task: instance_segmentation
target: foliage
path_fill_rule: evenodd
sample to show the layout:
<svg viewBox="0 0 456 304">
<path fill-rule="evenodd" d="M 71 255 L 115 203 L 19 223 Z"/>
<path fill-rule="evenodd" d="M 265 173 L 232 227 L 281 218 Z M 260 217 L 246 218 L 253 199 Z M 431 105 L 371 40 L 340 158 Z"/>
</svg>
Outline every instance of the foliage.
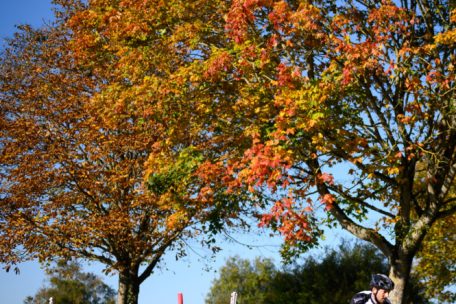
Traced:
<svg viewBox="0 0 456 304">
<path fill-rule="evenodd" d="M 214 51 L 198 61 L 198 68 L 189 64 L 193 78 L 201 83 L 199 92 L 208 92 L 208 111 L 214 113 L 213 119 L 207 123 L 214 132 L 209 140 L 224 140 L 227 144 L 219 147 L 226 173 L 253 192 L 272 193 L 272 208 L 262 218 L 261 225 L 268 225 L 282 233 L 290 248 L 312 241 L 317 223 L 337 223 L 358 237 L 374 244 L 387 256 L 391 267 L 389 274 L 397 285 L 393 293 L 393 302 L 406 303 L 413 260 L 430 228 L 439 220 L 455 212 L 455 196 L 450 190 L 456 175 L 456 140 L 454 27 L 455 18 L 448 1 L 274 1 L 235 0 L 231 2 L 226 17 L 227 42 L 214 46 Z M 217 116 L 221 109 L 224 116 Z M 328 213 L 328 218 L 319 216 Z"/>
<path fill-rule="evenodd" d="M 388 264 L 383 255 L 374 247 L 365 243 L 359 243 L 351 244 L 344 242 L 336 249 L 326 249 L 324 254 L 317 258 L 311 256 L 305 259 L 303 265 L 294 265 L 278 271 L 271 260 L 256 258 L 253 262 L 236 257 L 231 257 L 220 270 L 219 277 L 214 281 L 206 298 L 206 303 L 210 304 L 226 303 L 232 291 L 237 291 L 239 304 L 256 303 L 260 304 L 313 303 L 348 303 L 350 299 L 356 292 L 369 289 L 370 276 L 374 273 L 385 273 L 388 269 Z M 423 300 L 422 290 L 417 290 L 413 303 L 429 303 Z"/>
<path fill-rule="evenodd" d="M 161 262 L 165 252 L 173 252 L 179 258 L 186 253 L 186 240 L 192 239 L 215 251 L 214 234 L 227 227 L 242 224 L 242 193 L 225 194 L 222 188 L 204 196 L 205 181 L 197 174 L 203 159 L 192 138 L 187 136 L 188 122 L 180 119 L 179 126 L 170 123 L 176 115 L 163 109 L 161 104 L 151 105 L 153 94 L 142 96 L 141 89 L 133 85 L 133 79 L 126 77 L 121 67 L 116 68 L 123 76 L 103 67 L 114 58 L 97 53 L 101 57 L 89 64 L 83 61 L 72 41 L 73 32 L 67 23 L 86 8 L 85 1 L 55 1 L 63 6 L 56 8 L 56 22 L 48 27 L 36 30 L 23 25 L 2 52 L 0 60 L 0 200 L 0 261 L 7 269 L 23 260 L 34 259 L 44 262 L 60 257 L 74 257 L 101 262 L 106 266 L 106 272 L 119 274 L 119 303 L 136 303 L 140 285 Z M 148 66 L 137 67 L 146 73 L 158 67 L 151 59 Z M 156 80 L 150 77 L 144 83 L 149 89 Z M 155 49 L 157 59 L 164 54 Z M 95 21 L 89 17 L 85 22 Z"/>
<path fill-rule="evenodd" d="M 227 303 L 232 292 L 236 291 L 238 294 L 237 302 L 240 304 L 245 303 L 265 303 L 271 288 L 271 282 L 277 274 L 276 268 L 271 259 L 256 258 L 252 261 L 242 259 L 238 256 L 228 258 L 225 264 L 220 270 L 219 278 L 213 281 L 210 291 L 206 297 L 206 303 L 217 304 Z"/>
<path fill-rule="evenodd" d="M 2 180 L 10 181 L 2 190 L 2 205 L 15 206 L 2 212 L 14 225 L 1 230 L 21 232 L 18 238 L 0 245 L 9 255 L 11 246 L 23 243 L 29 248 L 48 243 L 31 239 L 22 232 L 23 222 L 33 222 L 43 229 L 49 218 L 64 220 L 69 208 L 58 208 L 76 201 L 80 204 L 69 214 L 81 216 L 81 210 L 102 211 L 102 216 L 78 226 L 76 235 L 94 235 L 102 243 L 107 235 L 99 236 L 99 221 L 107 220 L 104 233 L 114 225 L 122 232 L 115 235 L 116 240 L 122 238 L 131 252 L 146 250 L 150 244 L 135 234 L 135 229 L 151 232 L 149 218 L 160 218 L 159 228 L 175 228 L 178 234 L 197 213 L 211 220 L 205 228 L 218 230 L 224 222 L 216 219 L 233 218 L 253 206 L 260 218 L 260 225 L 271 227 L 284 235 L 287 248 L 294 250 L 307 247 L 321 235 L 319 225 L 337 223 L 359 238 L 371 242 L 381 250 L 390 263 L 390 275 L 396 284 L 392 301 L 406 304 L 413 260 L 427 234 L 439 220 L 454 214 L 456 200 L 451 190 L 456 172 L 455 56 L 454 51 L 456 17 L 449 0 L 430 1 L 240 0 L 225 1 L 93 0 L 84 5 L 75 0 L 60 0 L 62 9 L 63 45 L 56 49 L 48 34 L 33 38 L 38 42 L 26 45 L 27 39 L 18 39 L 13 44 L 12 59 L 6 59 L 2 79 Z M 71 251 L 87 247 L 89 238 L 72 243 Z M 59 205 L 45 207 L 48 197 L 59 198 Z M 48 158 L 48 146 L 59 159 L 36 162 Z M 144 191 L 142 180 L 149 180 L 150 191 Z M 72 177 L 71 183 L 62 183 L 61 175 Z M 44 140 L 47 131 L 55 141 Z M 66 100 L 59 107 L 54 100 Z M 48 117 L 41 112 L 59 114 Z M 182 159 L 191 163 L 181 166 Z M 46 172 L 36 177 L 37 170 Z M 148 234 L 145 239 L 158 239 Z"/>
<path fill-rule="evenodd" d="M 455 266 L 456 257 L 453 249 L 456 244 L 455 232 L 455 213 L 446 217 L 439 219 L 432 227 L 424 239 L 421 248 L 417 255 L 417 264 L 414 268 L 415 276 L 421 278 L 420 282 L 425 290 L 428 298 L 437 299 L 438 303 L 451 303 L 455 301 L 455 293 L 452 288 L 456 282 L 456 272 Z M 455 190 L 454 185 L 449 189 L 453 195 Z M 423 176 L 418 175 L 418 178 L 423 178 Z"/>
<path fill-rule="evenodd" d="M 115 304 L 115 291 L 107 285 L 99 278 L 95 275 L 91 273 L 83 273 L 79 264 L 74 261 L 67 261 L 59 260 L 55 267 L 47 269 L 47 273 L 49 281 L 49 286 L 43 287 L 38 290 L 34 297 L 28 296 L 23 304 L 47 304 L 52 296 L 54 303 L 69 304 Z"/>
<path fill-rule="evenodd" d="M 439 303 L 454 303 L 456 300 L 456 295 L 452 287 L 456 285 L 456 270 L 455 268 L 456 254 L 454 249 L 456 245 L 456 215 L 440 220 L 432 227 L 430 232 L 424 241 L 422 250 L 418 253 L 418 264 L 415 270 L 418 277 L 422 278 L 427 297 L 437 299 Z"/>
</svg>

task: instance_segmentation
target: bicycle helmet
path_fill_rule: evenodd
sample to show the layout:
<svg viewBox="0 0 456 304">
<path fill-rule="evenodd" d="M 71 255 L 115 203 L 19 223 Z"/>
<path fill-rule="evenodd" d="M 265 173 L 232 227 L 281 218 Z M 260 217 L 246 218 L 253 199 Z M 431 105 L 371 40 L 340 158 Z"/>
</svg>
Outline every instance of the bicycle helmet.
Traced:
<svg viewBox="0 0 456 304">
<path fill-rule="evenodd" d="M 372 276 L 370 284 L 371 288 L 374 287 L 375 287 L 378 289 L 383 289 L 389 291 L 394 289 L 394 284 L 392 280 L 387 276 L 383 274 L 374 274 Z"/>
</svg>

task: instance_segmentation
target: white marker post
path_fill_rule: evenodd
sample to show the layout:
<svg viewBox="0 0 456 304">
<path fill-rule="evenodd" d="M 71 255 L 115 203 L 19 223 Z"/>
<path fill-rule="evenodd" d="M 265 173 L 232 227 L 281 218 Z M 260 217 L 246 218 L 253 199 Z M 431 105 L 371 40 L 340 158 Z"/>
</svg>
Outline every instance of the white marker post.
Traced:
<svg viewBox="0 0 456 304">
<path fill-rule="evenodd" d="M 236 304 L 237 302 L 237 292 L 232 292 L 231 295 L 230 304 Z"/>
</svg>

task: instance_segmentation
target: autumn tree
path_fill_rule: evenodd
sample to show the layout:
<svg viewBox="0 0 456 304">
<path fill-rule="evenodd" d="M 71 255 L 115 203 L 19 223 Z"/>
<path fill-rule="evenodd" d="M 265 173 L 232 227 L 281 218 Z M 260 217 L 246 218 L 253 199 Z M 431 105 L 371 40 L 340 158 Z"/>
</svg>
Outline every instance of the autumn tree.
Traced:
<svg viewBox="0 0 456 304">
<path fill-rule="evenodd" d="M 67 22 L 75 13 L 84 9 L 85 3 L 77 1 L 57 1 L 63 5 L 56 8 L 56 22 L 45 28 L 37 30 L 23 25 L 2 52 L 0 60 L 0 244 L 0 261 L 7 269 L 27 259 L 37 259 L 42 262 L 62 258 L 76 257 L 105 264 L 107 273 L 116 273 L 119 277 L 117 304 L 137 304 L 140 286 L 159 265 L 166 252 L 174 252 L 177 258 L 185 254 L 188 239 L 201 241 L 202 245 L 216 251 L 213 235 L 228 225 L 232 226 L 241 222 L 234 219 L 241 211 L 242 193 L 226 194 L 222 191 L 211 192 L 210 196 L 202 194 L 206 182 L 195 174 L 205 157 L 193 147 L 198 144 L 186 133 L 187 125 L 185 120 L 179 120 L 180 125 L 172 124 L 177 109 L 164 109 L 160 103 L 152 104 L 144 102 L 160 99 L 160 91 L 154 91 L 154 95 L 140 99 L 141 89 L 133 86 L 134 78 L 123 77 L 121 83 L 115 81 L 119 75 L 104 73 L 103 66 L 115 60 L 114 55 L 100 53 L 98 61 L 83 63 L 71 39 L 73 33 Z M 151 60 L 147 68 L 159 70 L 162 66 Z M 146 86 L 155 86 L 152 76 Z M 157 51 L 157 60 L 166 53 Z"/>
<path fill-rule="evenodd" d="M 226 51 L 232 58 L 221 71 L 242 82 L 233 106 L 249 118 L 243 130 L 251 135 L 252 145 L 233 167 L 239 179 L 260 191 L 265 185 L 279 193 L 286 193 L 263 218 L 263 223 L 275 227 L 285 235 L 290 243 L 311 240 L 312 221 L 318 214 L 320 206 L 326 209 L 330 222 L 335 221 L 356 236 L 375 244 L 389 259 L 391 277 L 396 285 L 392 298 L 394 303 L 405 303 L 413 260 L 429 230 L 439 220 L 455 213 L 455 198 L 449 190 L 454 183 L 456 163 L 456 131 L 454 81 L 454 25 L 455 17 L 449 1 L 233 1 L 227 16 L 226 34 L 235 42 Z"/>
<path fill-rule="evenodd" d="M 319 225 L 336 223 L 356 236 L 377 246 L 389 260 L 389 275 L 397 284 L 392 296 L 394 303 L 406 303 L 413 260 L 435 222 L 455 214 L 455 197 L 450 190 L 456 173 L 455 150 L 456 143 L 454 73 L 455 14 L 451 14 L 452 1 L 390 1 L 350 0 L 346 1 L 242 0 L 223 1 L 93 0 L 69 18 L 66 25 L 71 33 L 71 62 L 86 72 L 85 81 L 98 77 L 89 99 L 96 117 L 103 123 L 94 133 L 111 130 L 110 139 L 138 129 L 156 137 L 152 144 L 149 136 L 137 141 L 128 136 L 128 146 L 150 144 L 151 149 L 139 150 L 149 155 L 146 175 L 151 184 L 151 194 L 178 199 L 184 193 L 207 204 L 222 202 L 217 209 L 235 215 L 237 206 L 219 198 L 223 193 L 236 198 L 246 187 L 252 195 L 242 199 L 271 198 L 272 208 L 261 216 L 261 225 L 267 225 L 282 233 L 291 251 L 310 243 L 320 235 Z M 112 140 L 113 147 L 124 147 L 119 142 Z M 264 206 L 256 200 L 250 206 Z M 195 180 L 200 182 L 188 192 Z M 174 181 L 183 176 L 183 183 Z"/>
</svg>

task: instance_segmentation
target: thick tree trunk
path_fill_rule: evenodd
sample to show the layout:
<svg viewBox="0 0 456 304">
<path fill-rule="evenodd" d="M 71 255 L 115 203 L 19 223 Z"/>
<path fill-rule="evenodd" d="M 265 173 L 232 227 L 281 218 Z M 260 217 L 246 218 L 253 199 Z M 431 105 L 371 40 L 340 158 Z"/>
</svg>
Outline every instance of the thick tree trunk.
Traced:
<svg viewBox="0 0 456 304">
<path fill-rule="evenodd" d="M 138 304 L 139 293 L 139 289 L 140 285 L 139 282 L 138 275 L 129 273 L 125 274 L 121 273 L 119 276 L 119 280 L 117 300 L 117 304 Z"/>
<path fill-rule="evenodd" d="M 394 289 L 390 294 L 389 298 L 393 304 L 404 304 L 408 303 L 407 298 L 409 286 L 409 281 L 412 264 L 413 258 L 401 257 L 390 260 L 390 271 L 389 276 L 393 281 L 395 285 Z"/>
</svg>

